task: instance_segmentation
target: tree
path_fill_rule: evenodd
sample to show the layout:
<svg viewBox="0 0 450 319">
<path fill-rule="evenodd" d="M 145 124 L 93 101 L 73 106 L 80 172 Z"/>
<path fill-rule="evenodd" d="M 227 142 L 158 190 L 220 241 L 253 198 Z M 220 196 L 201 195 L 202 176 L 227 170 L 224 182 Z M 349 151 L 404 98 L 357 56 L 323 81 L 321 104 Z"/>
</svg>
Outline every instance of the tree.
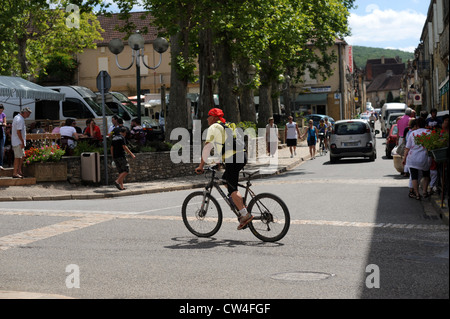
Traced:
<svg viewBox="0 0 450 319">
<path fill-rule="evenodd" d="M 89 5 L 81 5 L 82 10 L 77 11 L 75 6 L 68 7 L 69 1 L 52 1 L 40 0 L 36 1 L 26 0 L 17 0 L 13 2 L 8 0 L 0 0 L 1 11 L 0 12 L 0 52 L 5 53 L 0 55 L 0 73 L 7 75 L 18 75 L 25 78 L 37 76 L 44 69 L 50 58 L 55 52 L 66 55 L 82 52 L 84 48 L 95 48 L 95 40 L 101 39 L 100 30 L 100 25 L 95 16 L 89 11 L 83 11 L 85 7 L 89 8 Z M 96 3 L 101 1 L 89 1 L 89 4 Z"/>
</svg>

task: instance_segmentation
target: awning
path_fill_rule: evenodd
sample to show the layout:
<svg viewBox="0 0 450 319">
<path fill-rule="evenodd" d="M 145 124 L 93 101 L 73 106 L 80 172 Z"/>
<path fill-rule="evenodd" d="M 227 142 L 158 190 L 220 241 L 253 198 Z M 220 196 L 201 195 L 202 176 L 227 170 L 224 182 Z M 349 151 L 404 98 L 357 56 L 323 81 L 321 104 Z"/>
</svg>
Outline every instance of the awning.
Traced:
<svg viewBox="0 0 450 319">
<path fill-rule="evenodd" d="M 313 94 L 299 94 L 294 102 L 301 105 L 326 105 L 327 103 L 328 94 L 326 93 L 315 94 L 311 93 Z"/>
<path fill-rule="evenodd" d="M 0 96 L 7 97 L 13 97 L 25 99 L 51 100 L 60 101 L 65 99 L 65 94 L 57 92 L 51 89 L 44 87 L 23 79 L 19 77 L 0 76 Z"/>
</svg>

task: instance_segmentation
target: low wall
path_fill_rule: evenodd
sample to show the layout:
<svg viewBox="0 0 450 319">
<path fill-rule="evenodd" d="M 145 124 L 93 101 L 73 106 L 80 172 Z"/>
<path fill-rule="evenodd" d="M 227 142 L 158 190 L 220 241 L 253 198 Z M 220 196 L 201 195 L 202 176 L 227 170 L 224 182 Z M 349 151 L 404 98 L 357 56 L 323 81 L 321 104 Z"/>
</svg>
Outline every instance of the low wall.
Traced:
<svg viewBox="0 0 450 319">
<path fill-rule="evenodd" d="M 199 165 L 199 157 L 194 163 L 193 156 L 193 150 L 191 147 L 188 164 L 183 162 L 175 163 L 171 160 L 170 152 L 160 152 L 136 153 L 136 158 L 134 159 L 127 155 L 127 159 L 130 166 L 130 173 L 126 178 L 126 182 L 141 182 L 178 177 L 193 176 L 195 175 L 194 169 Z M 77 184 L 82 182 L 81 171 L 81 156 L 63 156 L 61 160 L 67 162 L 67 178 L 69 182 Z M 266 155 L 264 138 L 256 138 L 249 148 L 249 158 L 255 159 L 262 155 Z M 108 167 L 108 183 L 110 184 L 116 179 L 118 174 L 117 169 L 112 167 L 111 162 L 111 156 L 108 155 L 107 163 Z M 104 157 L 100 153 L 100 173 L 101 179 L 100 183 L 103 184 L 105 180 Z"/>
<path fill-rule="evenodd" d="M 130 173 L 126 178 L 126 182 L 140 182 L 186 176 L 195 175 L 194 169 L 198 166 L 198 163 L 173 163 L 170 157 L 170 152 L 151 152 L 149 153 L 137 153 L 135 160 L 128 156 L 127 157 L 128 162 L 130 165 Z M 67 173 L 68 181 L 72 183 L 82 183 L 81 172 L 81 157 L 77 156 L 71 156 L 69 157 L 62 157 L 62 161 L 67 162 Z M 110 184 L 117 178 L 118 174 L 117 169 L 111 166 L 111 156 L 108 156 L 108 183 Z M 100 183 L 104 183 L 105 179 L 104 157 L 100 154 L 100 171 L 101 179 Z"/>
</svg>

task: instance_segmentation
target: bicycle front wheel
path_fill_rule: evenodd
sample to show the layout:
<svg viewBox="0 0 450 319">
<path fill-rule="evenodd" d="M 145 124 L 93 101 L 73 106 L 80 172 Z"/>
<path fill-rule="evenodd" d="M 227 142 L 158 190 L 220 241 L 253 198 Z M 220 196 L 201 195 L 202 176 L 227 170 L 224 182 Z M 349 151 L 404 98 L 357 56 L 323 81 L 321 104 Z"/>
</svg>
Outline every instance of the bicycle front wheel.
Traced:
<svg viewBox="0 0 450 319">
<path fill-rule="evenodd" d="M 222 224 L 222 210 L 216 199 L 209 194 L 205 195 L 203 191 L 198 191 L 187 196 L 182 205 L 182 216 L 184 224 L 191 233 L 199 237 L 210 237 L 217 233 Z"/>
<path fill-rule="evenodd" d="M 290 216 L 289 211 L 285 203 L 278 196 L 268 193 L 262 193 L 255 196 L 250 202 L 247 208 L 247 210 L 255 217 L 249 225 L 251 232 L 260 240 L 268 242 L 273 242 L 281 240 L 288 232 L 290 224 Z"/>
</svg>

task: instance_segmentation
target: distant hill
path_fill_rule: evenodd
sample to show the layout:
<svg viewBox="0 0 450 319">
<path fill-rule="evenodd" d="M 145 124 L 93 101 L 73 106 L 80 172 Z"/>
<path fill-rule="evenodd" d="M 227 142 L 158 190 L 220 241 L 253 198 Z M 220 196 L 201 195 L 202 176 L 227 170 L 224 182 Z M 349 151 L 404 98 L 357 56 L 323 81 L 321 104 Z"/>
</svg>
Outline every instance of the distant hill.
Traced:
<svg viewBox="0 0 450 319">
<path fill-rule="evenodd" d="M 355 63 L 358 68 L 365 68 L 366 62 L 369 59 L 378 59 L 383 56 L 386 58 L 394 58 L 397 56 L 399 56 L 405 64 L 409 59 L 414 59 L 414 53 L 398 50 L 387 49 L 370 47 L 358 46 L 352 46 L 353 50 L 353 55 Z"/>
</svg>

